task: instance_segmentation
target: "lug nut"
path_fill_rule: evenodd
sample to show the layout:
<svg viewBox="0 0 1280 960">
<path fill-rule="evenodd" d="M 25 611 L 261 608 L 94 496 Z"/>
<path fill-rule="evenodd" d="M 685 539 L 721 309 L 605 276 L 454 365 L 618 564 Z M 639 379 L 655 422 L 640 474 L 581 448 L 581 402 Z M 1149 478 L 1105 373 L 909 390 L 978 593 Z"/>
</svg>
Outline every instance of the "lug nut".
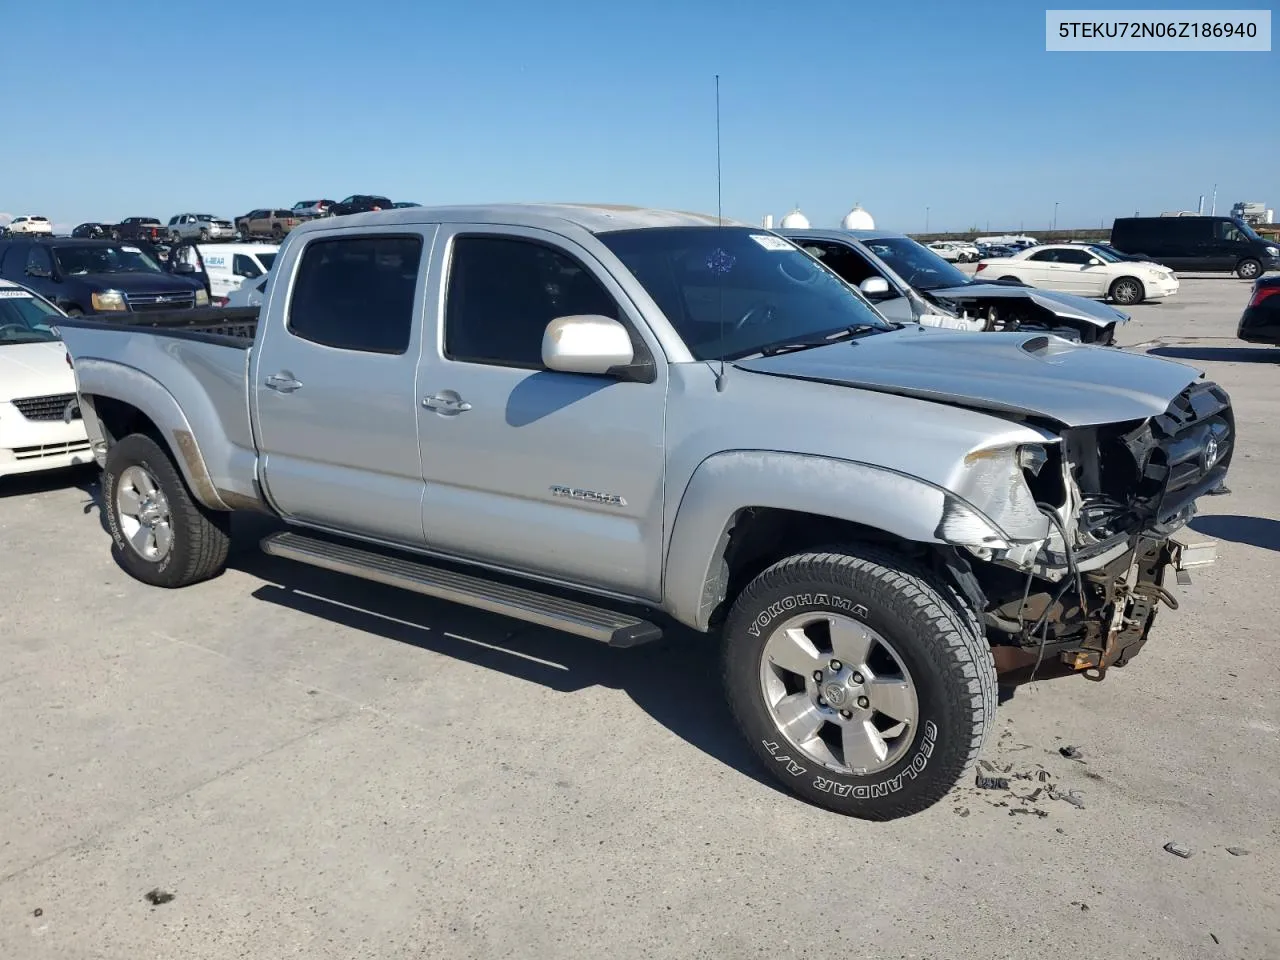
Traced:
<svg viewBox="0 0 1280 960">
<path fill-rule="evenodd" d="M 857 704 L 859 708 L 865 709 L 869 707 L 869 701 L 867 697 L 859 697 L 857 700 Z"/>
<path fill-rule="evenodd" d="M 831 660 L 829 665 L 830 669 L 834 672 L 838 672 L 842 667 L 841 661 L 833 659 Z"/>
<path fill-rule="evenodd" d="M 823 707 L 827 705 L 825 700 L 823 697 L 819 696 L 817 699 L 818 706 Z"/>
<path fill-rule="evenodd" d="M 850 719 L 852 717 L 852 713 L 848 709 L 844 710 L 841 710 L 840 713 L 841 716 L 846 719 Z"/>
<path fill-rule="evenodd" d="M 856 672 L 852 675 L 852 679 L 855 684 L 860 684 L 864 682 L 864 678 L 862 674 Z"/>
<path fill-rule="evenodd" d="M 813 677 L 815 681 L 820 683 L 823 679 L 823 673 L 820 669 L 814 672 Z"/>
</svg>

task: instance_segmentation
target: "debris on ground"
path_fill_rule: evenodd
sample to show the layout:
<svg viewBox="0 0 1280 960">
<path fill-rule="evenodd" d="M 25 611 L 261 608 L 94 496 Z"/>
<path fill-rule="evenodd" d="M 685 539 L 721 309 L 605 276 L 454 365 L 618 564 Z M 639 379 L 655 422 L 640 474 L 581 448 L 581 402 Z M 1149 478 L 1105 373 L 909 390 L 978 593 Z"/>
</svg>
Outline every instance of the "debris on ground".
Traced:
<svg viewBox="0 0 1280 960">
<path fill-rule="evenodd" d="M 158 906 L 170 902 L 175 899 L 175 895 L 159 888 L 155 888 L 144 895 L 144 899 L 149 902 L 152 906 Z"/>
<path fill-rule="evenodd" d="M 1216 935 L 1211 932 L 1210 935 L 1211 938 L 1215 944 L 1220 944 L 1220 942 Z"/>
<path fill-rule="evenodd" d="M 43 912 L 42 908 L 35 908 L 33 912 L 33 916 L 38 918 L 42 916 Z"/>
<path fill-rule="evenodd" d="M 1087 904 L 1081 901 L 1072 901 L 1070 905 L 1079 907 L 1082 912 L 1088 912 L 1090 908 Z"/>
<path fill-rule="evenodd" d="M 1189 858 L 1193 855 L 1193 851 L 1187 846 L 1174 842 L 1169 842 L 1164 845 L 1163 849 L 1168 852 L 1183 859 Z"/>
<path fill-rule="evenodd" d="M 991 790 L 1008 790 L 1010 786 L 1009 779 L 1002 777 L 989 777 L 978 774 L 974 783 L 978 789 Z"/>
<path fill-rule="evenodd" d="M 969 816 L 971 811 L 966 807 L 957 807 L 954 812 L 963 818 Z"/>
<path fill-rule="evenodd" d="M 1050 785 L 1048 789 L 1048 794 L 1051 799 L 1063 800 L 1079 809 L 1085 809 L 1085 804 L 1083 798 L 1074 790 L 1061 791 Z"/>
<path fill-rule="evenodd" d="M 1226 852 L 1232 856 L 1238 857 L 1247 855 L 1251 852 L 1248 849 L 1240 847 L 1236 847 L 1227 847 Z"/>
<path fill-rule="evenodd" d="M 1067 745 L 1059 748 L 1058 753 L 1065 758 L 1075 760 L 1080 760 L 1083 755 L 1083 751 L 1079 748 L 1073 745 Z"/>
</svg>

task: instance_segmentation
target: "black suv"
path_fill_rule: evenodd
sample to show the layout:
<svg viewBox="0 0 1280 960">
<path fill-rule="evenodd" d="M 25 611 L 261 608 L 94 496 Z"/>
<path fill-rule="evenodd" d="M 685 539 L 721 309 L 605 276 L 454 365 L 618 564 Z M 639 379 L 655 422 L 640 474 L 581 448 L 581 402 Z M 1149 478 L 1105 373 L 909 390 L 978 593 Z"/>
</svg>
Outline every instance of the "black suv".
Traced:
<svg viewBox="0 0 1280 960">
<path fill-rule="evenodd" d="M 70 315 L 155 310 L 173 310 L 209 305 L 208 295 L 201 282 L 167 272 L 149 252 L 125 242 L 73 239 L 0 241 L 0 276 L 29 288 L 54 303 Z"/>
<path fill-rule="evenodd" d="M 374 195 L 353 195 L 341 201 L 333 204 L 329 207 L 329 215 L 338 216 L 358 213 L 392 209 L 394 204 L 386 197 Z"/>
<path fill-rule="evenodd" d="M 1280 242 L 1263 240 L 1247 223 L 1230 217 L 1196 216 L 1118 218 L 1114 221 L 1110 245 L 1127 254 L 1142 254 L 1147 258 L 1175 270 L 1234 272 L 1241 279 L 1254 279 L 1267 270 L 1280 268 Z"/>
<path fill-rule="evenodd" d="M 72 238 L 87 239 L 104 239 L 108 237 L 111 227 L 108 225 L 96 222 L 88 222 L 77 225 L 71 233 Z"/>
</svg>

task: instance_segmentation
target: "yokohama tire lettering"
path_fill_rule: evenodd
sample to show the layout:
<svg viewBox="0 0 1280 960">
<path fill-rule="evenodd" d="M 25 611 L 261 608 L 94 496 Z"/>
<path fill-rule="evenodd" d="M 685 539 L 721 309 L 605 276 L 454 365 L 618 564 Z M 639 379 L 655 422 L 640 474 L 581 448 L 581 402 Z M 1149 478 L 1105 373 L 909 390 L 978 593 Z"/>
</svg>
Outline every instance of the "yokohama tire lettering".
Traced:
<svg viewBox="0 0 1280 960">
<path fill-rule="evenodd" d="M 848 598 L 824 593 L 806 593 L 789 596 L 772 603 L 755 618 L 748 628 L 750 635 L 758 638 L 766 627 L 784 613 L 807 607 L 826 607 L 847 612 L 864 619 L 869 611 L 864 605 L 856 603 Z"/>
</svg>

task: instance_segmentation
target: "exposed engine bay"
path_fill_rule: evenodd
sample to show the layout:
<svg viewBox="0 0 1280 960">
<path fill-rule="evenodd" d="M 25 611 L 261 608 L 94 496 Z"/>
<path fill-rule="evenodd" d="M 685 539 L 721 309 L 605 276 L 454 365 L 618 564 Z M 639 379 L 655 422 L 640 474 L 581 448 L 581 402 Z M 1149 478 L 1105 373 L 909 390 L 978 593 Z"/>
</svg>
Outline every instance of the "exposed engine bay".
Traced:
<svg viewBox="0 0 1280 960">
<path fill-rule="evenodd" d="M 1175 609 L 1178 603 L 1163 583 L 1170 567 L 1183 572 L 1197 562 L 1173 536 L 1194 514 L 1198 496 L 1226 493 L 1225 478 L 1233 454 L 1235 426 L 1228 395 L 1218 385 L 1200 380 L 1182 392 L 1164 414 L 1146 420 L 1064 431 L 1062 443 L 1045 447 L 1045 459 L 1026 471 L 1027 485 L 1053 528 L 1029 573 L 989 564 L 973 571 L 985 598 L 984 617 L 1003 683 L 1013 684 L 1078 672 L 1100 681 L 1111 666 L 1123 666 L 1145 644 L 1160 601 Z"/>
<path fill-rule="evenodd" d="M 1010 284 L 1026 295 L 1019 296 L 994 296 L 977 293 L 958 296 L 952 291 L 918 291 L 927 301 L 946 312 L 967 321 L 964 328 L 979 332 L 1005 332 L 1028 331 L 1050 333 L 1080 343 L 1110 345 L 1114 342 L 1115 323 L 1102 325 L 1090 320 L 1066 316 L 1048 306 L 1034 295 L 1032 288 Z M 1003 282 L 996 281 L 982 286 L 995 286 Z"/>
</svg>

